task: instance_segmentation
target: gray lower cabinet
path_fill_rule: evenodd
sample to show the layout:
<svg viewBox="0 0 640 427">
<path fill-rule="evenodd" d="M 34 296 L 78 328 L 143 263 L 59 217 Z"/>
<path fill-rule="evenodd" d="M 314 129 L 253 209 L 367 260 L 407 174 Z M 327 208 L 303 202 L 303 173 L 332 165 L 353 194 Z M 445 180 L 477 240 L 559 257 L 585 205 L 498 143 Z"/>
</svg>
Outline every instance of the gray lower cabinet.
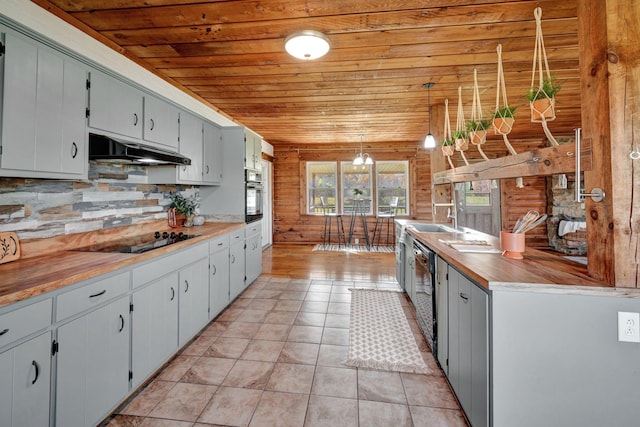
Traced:
<svg viewBox="0 0 640 427">
<path fill-rule="evenodd" d="M 226 234 L 210 241 L 209 270 L 209 299 L 209 318 L 213 318 L 219 314 L 230 303 L 230 267 L 229 234 Z"/>
<path fill-rule="evenodd" d="M 261 273 L 262 269 L 262 221 L 256 221 L 248 224 L 245 231 L 246 235 L 246 286 L 248 286 L 256 280 Z"/>
<path fill-rule="evenodd" d="M 31 426 L 36 427 L 49 425 L 50 395 L 51 332 L 46 332 L 0 354 L 0 418 L 2 426 L 13 427 Z"/>
<path fill-rule="evenodd" d="M 468 279 L 454 268 L 449 265 L 448 272 L 448 326 L 449 336 L 448 367 L 447 372 L 448 378 L 459 400 L 473 427 L 489 426 L 489 298 L 487 293 Z"/>
<path fill-rule="evenodd" d="M 133 292 L 132 301 L 134 309 L 132 313 L 132 388 L 136 388 L 150 375 L 163 365 L 166 360 L 178 349 L 178 274 L 175 272 L 164 276 Z"/>
<path fill-rule="evenodd" d="M 244 228 L 231 233 L 230 240 L 230 257 L 229 264 L 230 286 L 230 301 L 234 300 L 246 287 L 245 268 L 245 251 Z"/>
<path fill-rule="evenodd" d="M 130 352 L 129 295 L 125 296 L 58 327 L 57 338 L 59 349 L 57 354 L 56 405 L 56 425 L 68 427 L 84 427 L 96 424 L 113 410 L 129 392 L 129 356 Z"/>
<path fill-rule="evenodd" d="M 209 303 L 209 262 L 208 255 L 179 271 L 179 284 L 178 288 L 179 296 L 178 300 L 179 306 L 179 317 L 178 321 L 179 329 L 178 335 L 179 341 L 179 346 L 183 345 L 201 329 L 206 324 L 209 319 L 208 313 Z"/>
</svg>

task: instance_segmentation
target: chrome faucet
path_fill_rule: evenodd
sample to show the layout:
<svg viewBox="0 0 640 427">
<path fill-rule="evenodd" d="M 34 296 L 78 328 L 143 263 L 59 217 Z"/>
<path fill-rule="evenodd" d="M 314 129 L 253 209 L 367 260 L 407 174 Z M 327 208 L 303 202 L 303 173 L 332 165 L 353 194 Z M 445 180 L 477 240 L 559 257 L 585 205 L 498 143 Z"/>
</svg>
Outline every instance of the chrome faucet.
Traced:
<svg viewBox="0 0 640 427">
<path fill-rule="evenodd" d="M 447 219 L 452 219 L 454 228 L 458 229 L 457 208 L 456 198 L 455 191 L 455 185 L 453 181 L 449 178 L 445 177 L 438 177 L 432 182 L 431 189 L 431 194 L 433 211 L 433 215 L 436 216 L 437 207 L 448 207 Z M 436 202 L 435 197 L 435 191 L 434 193 L 435 186 L 441 183 L 441 181 L 445 182 L 450 184 L 451 197 L 451 201 L 447 203 L 440 203 Z"/>
</svg>

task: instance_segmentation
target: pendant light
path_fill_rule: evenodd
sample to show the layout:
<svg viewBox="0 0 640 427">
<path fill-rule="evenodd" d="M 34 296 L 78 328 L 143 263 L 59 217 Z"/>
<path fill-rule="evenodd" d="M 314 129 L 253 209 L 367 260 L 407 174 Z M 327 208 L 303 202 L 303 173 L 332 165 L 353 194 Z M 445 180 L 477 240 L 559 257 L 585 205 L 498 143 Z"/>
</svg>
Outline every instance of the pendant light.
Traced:
<svg viewBox="0 0 640 427">
<path fill-rule="evenodd" d="M 293 57 L 304 60 L 313 60 L 321 57 L 328 53 L 330 46 L 328 38 L 322 33 L 314 30 L 304 30 L 293 33 L 285 39 L 285 50 Z"/>
<path fill-rule="evenodd" d="M 361 165 L 371 165 L 373 164 L 373 160 L 371 156 L 367 153 L 363 153 L 363 148 L 362 141 L 363 135 L 360 135 L 360 151 L 353 160 L 352 165 L 356 166 Z"/>
<path fill-rule="evenodd" d="M 429 129 L 428 133 L 425 138 L 423 146 L 426 149 L 432 149 L 436 147 L 436 141 L 431 131 L 431 123 L 430 110 L 431 106 L 430 101 L 430 89 L 436 84 L 432 82 L 430 82 L 423 84 L 423 88 L 427 88 L 428 92 L 428 115 Z"/>
</svg>

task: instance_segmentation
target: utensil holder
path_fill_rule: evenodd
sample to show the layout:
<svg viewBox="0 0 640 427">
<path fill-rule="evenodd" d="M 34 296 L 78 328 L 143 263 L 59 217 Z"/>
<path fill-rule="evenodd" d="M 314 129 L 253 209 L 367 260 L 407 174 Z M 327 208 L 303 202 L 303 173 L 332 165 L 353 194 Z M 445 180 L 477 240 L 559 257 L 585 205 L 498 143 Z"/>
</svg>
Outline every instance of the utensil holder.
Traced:
<svg viewBox="0 0 640 427">
<path fill-rule="evenodd" d="M 513 233 L 505 231 L 501 231 L 500 238 L 500 246 L 503 251 L 503 256 L 512 259 L 523 259 L 523 253 L 525 250 L 525 233 Z"/>
</svg>

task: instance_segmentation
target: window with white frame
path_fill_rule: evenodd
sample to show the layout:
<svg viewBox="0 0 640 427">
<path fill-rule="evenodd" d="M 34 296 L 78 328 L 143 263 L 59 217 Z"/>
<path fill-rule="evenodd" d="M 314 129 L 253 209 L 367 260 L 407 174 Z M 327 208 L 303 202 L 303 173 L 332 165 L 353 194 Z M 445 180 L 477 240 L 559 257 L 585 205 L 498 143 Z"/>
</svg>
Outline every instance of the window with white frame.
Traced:
<svg viewBox="0 0 640 427">
<path fill-rule="evenodd" d="M 358 213 L 362 213 L 369 214 L 373 212 L 372 207 L 372 165 L 353 165 L 352 162 L 341 162 L 341 204 L 343 213 L 353 213 L 356 209 Z"/>
<path fill-rule="evenodd" d="M 408 161 L 378 161 L 376 164 L 376 183 L 377 195 L 376 204 L 379 211 L 388 210 L 392 197 L 398 197 L 398 207 L 396 213 L 399 215 L 409 215 L 409 186 Z"/>
<path fill-rule="evenodd" d="M 323 214 L 323 210 L 321 197 L 324 197 L 325 201 L 329 206 L 333 207 L 332 211 L 337 212 L 337 186 L 338 182 L 337 177 L 337 167 L 336 162 L 307 162 L 307 214 Z"/>
</svg>

